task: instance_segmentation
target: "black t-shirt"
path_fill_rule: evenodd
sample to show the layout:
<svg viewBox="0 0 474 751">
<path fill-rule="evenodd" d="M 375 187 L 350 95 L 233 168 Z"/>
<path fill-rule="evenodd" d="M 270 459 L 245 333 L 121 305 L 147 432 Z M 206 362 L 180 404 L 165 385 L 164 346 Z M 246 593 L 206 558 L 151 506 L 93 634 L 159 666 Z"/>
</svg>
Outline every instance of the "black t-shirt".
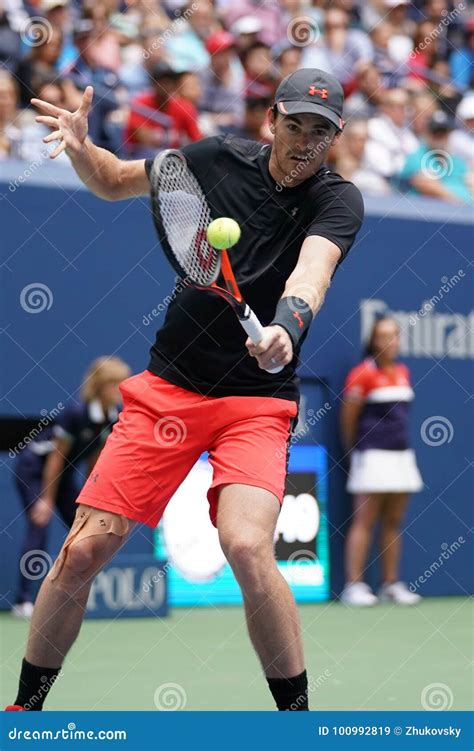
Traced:
<svg viewBox="0 0 474 751">
<path fill-rule="evenodd" d="M 271 322 L 286 282 L 296 265 L 303 241 L 307 235 L 319 235 L 335 243 L 341 250 L 340 264 L 350 248 L 363 220 L 363 202 L 359 189 L 323 165 L 313 177 L 295 188 L 283 188 L 272 179 L 268 167 L 271 147 L 232 136 L 217 136 L 190 144 L 182 149 L 207 198 L 213 218 L 229 216 L 241 225 L 241 239 L 230 251 L 231 264 L 243 297 L 265 326 Z M 294 400 L 298 400 L 298 380 L 295 374 L 298 351 L 291 363 L 278 374 L 270 374 L 259 368 L 256 360 L 248 355 L 245 343 L 247 337 L 230 306 L 216 294 L 186 287 L 173 295 L 163 326 L 157 333 L 148 370 L 185 389 L 213 396 L 272 396 Z M 146 160 L 146 171 L 150 174 L 152 160 Z"/>
</svg>

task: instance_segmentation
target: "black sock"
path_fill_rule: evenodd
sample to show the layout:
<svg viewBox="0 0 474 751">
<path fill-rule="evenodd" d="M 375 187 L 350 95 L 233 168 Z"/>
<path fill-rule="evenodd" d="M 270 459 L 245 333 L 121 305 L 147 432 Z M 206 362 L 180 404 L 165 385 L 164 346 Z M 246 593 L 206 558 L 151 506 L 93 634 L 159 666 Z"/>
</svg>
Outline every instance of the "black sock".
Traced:
<svg viewBox="0 0 474 751">
<path fill-rule="evenodd" d="M 59 673 L 61 668 L 52 668 L 35 666 L 30 663 L 24 658 L 22 662 L 18 693 L 15 704 L 21 706 L 30 711 L 41 711 L 46 697 L 49 692 Z"/>
<path fill-rule="evenodd" d="M 268 684 L 279 711 L 308 711 L 308 683 L 306 669 L 302 673 L 292 678 L 267 678 Z"/>
</svg>

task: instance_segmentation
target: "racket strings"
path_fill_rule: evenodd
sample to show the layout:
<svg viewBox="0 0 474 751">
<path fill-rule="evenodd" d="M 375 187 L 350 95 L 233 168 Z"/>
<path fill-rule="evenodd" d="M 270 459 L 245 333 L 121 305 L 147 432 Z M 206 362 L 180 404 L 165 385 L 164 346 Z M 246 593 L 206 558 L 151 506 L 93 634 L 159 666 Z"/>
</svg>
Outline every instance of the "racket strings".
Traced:
<svg viewBox="0 0 474 751">
<path fill-rule="evenodd" d="M 195 284 L 207 286 L 217 279 L 220 268 L 220 254 L 207 243 L 206 230 L 212 219 L 207 201 L 196 179 L 179 156 L 171 154 L 164 158 L 157 175 L 157 195 L 162 224 L 172 251 L 189 280 Z"/>
</svg>

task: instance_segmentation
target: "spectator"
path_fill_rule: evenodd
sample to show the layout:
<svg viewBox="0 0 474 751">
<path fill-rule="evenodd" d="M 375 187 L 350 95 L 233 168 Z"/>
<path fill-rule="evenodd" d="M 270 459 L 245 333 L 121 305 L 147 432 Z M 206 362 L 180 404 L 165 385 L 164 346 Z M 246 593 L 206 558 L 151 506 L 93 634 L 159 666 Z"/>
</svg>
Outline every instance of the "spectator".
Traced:
<svg viewBox="0 0 474 751">
<path fill-rule="evenodd" d="M 260 99 L 248 98 L 245 101 L 244 121 L 240 128 L 230 129 L 233 134 L 246 139 L 258 141 L 261 143 L 271 143 L 272 139 L 268 124 L 268 110 L 272 102 L 272 98 L 264 98 Z"/>
<path fill-rule="evenodd" d="M 409 0 L 383 0 L 383 15 L 385 20 L 391 25 L 394 36 L 408 39 L 413 38 L 415 31 L 415 24 L 411 19 L 408 12 L 410 5 Z"/>
<path fill-rule="evenodd" d="M 462 98 L 462 94 L 458 91 L 457 87 L 453 84 L 450 78 L 450 73 L 449 64 L 446 60 L 440 59 L 434 59 L 432 63 L 429 87 L 437 100 L 440 107 L 450 114 L 454 113 L 457 106 Z"/>
<path fill-rule="evenodd" d="M 354 510 L 346 547 L 346 585 L 341 597 L 347 604 L 355 606 L 372 606 L 379 600 L 364 580 L 367 558 L 375 527 L 379 521 L 382 574 L 382 584 L 379 594 L 381 600 L 403 605 L 415 605 L 422 599 L 399 580 L 399 565 L 401 542 L 401 525 L 410 493 L 418 492 L 424 487 L 409 440 L 409 407 L 414 395 L 407 366 L 397 362 L 400 344 L 400 332 L 398 324 L 391 318 L 381 318 L 374 324 L 368 345 L 366 358 L 349 372 L 344 387 L 344 399 L 341 411 L 341 431 L 344 448 L 350 455 L 350 471 L 346 488 L 354 497 Z"/>
<path fill-rule="evenodd" d="M 206 48 L 210 56 L 210 66 L 200 73 L 203 94 L 199 106 L 199 110 L 206 115 L 213 128 L 213 132 L 224 131 L 230 126 L 237 127 L 242 123 L 244 105 L 242 95 L 244 84 L 244 72 L 236 52 L 234 37 L 227 31 L 217 31 L 210 35 L 206 42 Z"/>
<path fill-rule="evenodd" d="M 373 63 L 363 61 L 357 65 L 355 70 L 356 76 L 355 80 L 356 90 L 345 100 L 344 109 L 344 116 L 346 120 L 352 117 L 364 118 L 368 119 L 376 114 L 381 103 L 385 89 L 384 89 L 379 71 Z"/>
<path fill-rule="evenodd" d="M 178 95 L 181 74 L 175 71 L 164 63 L 158 63 L 152 72 L 153 88 L 138 95 L 132 101 L 126 131 L 125 146 L 134 156 L 155 155 L 157 149 L 175 148 L 183 144 L 185 140 L 192 141 L 200 139 L 201 135 L 197 122 L 197 110 L 190 102 Z"/>
<path fill-rule="evenodd" d="M 119 35 L 114 29 L 110 17 L 110 11 L 105 2 L 96 0 L 86 0 L 83 9 L 83 17 L 92 21 L 94 42 L 91 54 L 96 66 L 118 72 L 121 62 L 119 40 Z"/>
<path fill-rule="evenodd" d="M 276 0 L 238 0 L 240 1 L 230 3 L 228 7 L 223 10 L 222 17 L 227 28 L 235 28 L 234 24 L 243 17 L 251 17 L 257 19 L 261 24 L 261 30 L 258 37 L 270 47 L 286 35 L 286 27 L 282 15 L 282 10 L 281 3 Z"/>
<path fill-rule="evenodd" d="M 197 73 L 190 71 L 184 71 L 180 73 L 179 91 L 179 95 L 184 99 L 188 101 L 196 108 L 201 100 L 203 93 L 200 79 Z"/>
<path fill-rule="evenodd" d="M 449 37 L 453 30 L 456 24 L 456 15 L 449 20 L 449 24 L 445 21 L 450 9 L 447 0 L 427 0 L 423 7 L 423 15 L 425 19 L 430 21 L 435 25 L 437 30 L 438 50 L 438 54 L 444 59 L 448 58 L 450 51 L 450 44 Z"/>
<path fill-rule="evenodd" d="M 466 88 L 474 88 L 474 18 L 472 18 L 465 24 L 464 35 L 464 41 L 460 49 L 455 49 L 450 58 L 450 70 L 453 83 L 459 87 Z"/>
<path fill-rule="evenodd" d="M 61 30 L 61 50 L 59 58 L 57 62 L 57 66 L 60 71 L 67 70 L 74 62 L 78 55 L 78 51 L 74 44 L 73 33 L 73 24 L 74 20 L 72 11 L 69 0 L 41 0 L 40 5 L 41 12 L 50 26 L 55 27 Z"/>
<path fill-rule="evenodd" d="M 393 35 L 393 30 L 390 24 L 386 22 L 381 22 L 371 31 L 370 35 L 374 49 L 374 64 L 380 74 L 382 85 L 386 88 L 391 88 L 398 85 L 402 77 L 399 63 L 392 58 L 390 50 L 390 41 Z"/>
<path fill-rule="evenodd" d="M 470 171 L 474 173 L 474 92 L 470 92 L 461 101 L 456 110 L 456 119 L 459 126 L 450 133 L 448 144 L 450 153 L 463 159 L 469 166 Z"/>
<path fill-rule="evenodd" d="M 400 88 L 387 90 L 383 97 L 379 115 L 370 119 L 368 125 L 369 141 L 367 147 L 369 161 L 375 170 L 385 178 L 389 179 L 399 172 L 404 165 L 406 156 L 416 150 L 418 146 L 418 141 L 407 125 L 408 105 L 409 101 L 407 93 Z"/>
<path fill-rule="evenodd" d="M 326 12 L 324 37 L 312 44 L 304 48 L 302 59 L 302 67 L 314 67 L 321 68 L 332 74 L 341 82 L 347 95 L 349 86 L 353 79 L 355 65 L 362 60 L 370 61 L 373 57 L 373 49 L 369 36 L 360 30 L 349 29 L 349 16 L 344 10 L 330 7 Z"/>
<path fill-rule="evenodd" d="M 368 125 L 366 120 L 360 119 L 352 119 L 347 124 L 339 141 L 340 145 L 335 162 L 335 169 L 342 177 L 355 183 L 360 190 L 369 195 L 390 195 L 391 189 L 386 179 L 373 166 L 368 157 L 367 149 L 368 137 Z"/>
<path fill-rule="evenodd" d="M 434 114 L 428 124 L 426 140 L 420 144 L 419 148 L 408 156 L 399 177 L 407 182 L 411 191 L 422 195 L 429 196 L 453 203 L 472 201 L 472 194 L 469 188 L 468 168 L 466 162 L 461 157 L 450 155 L 448 151 L 449 138 L 454 126 L 448 115 L 440 110 Z"/>
<path fill-rule="evenodd" d="M 151 72 L 157 63 L 163 62 L 167 62 L 164 33 L 166 27 L 160 27 L 153 30 L 147 30 L 147 32 L 143 37 L 141 46 L 138 51 L 133 62 L 126 64 L 122 58 L 122 65 L 119 71 L 119 79 L 132 97 L 143 91 L 149 86 L 151 77 Z"/>
<path fill-rule="evenodd" d="M 437 109 L 437 103 L 435 98 L 426 86 L 423 85 L 422 89 L 412 94 L 409 106 L 409 116 L 411 129 L 415 136 L 420 140 L 426 138 L 428 123 Z"/>
<path fill-rule="evenodd" d="M 23 58 L 18 68 L 17 75 L 20 85 L 20 102 L 22 107 L 28 107 L 31 98 L 39 96 L 37 87 L 39 80 L 49 75 L 57 76 L 58 64 L 62 46 L 62 32 L 59 26 L 51 26 L 49 33 L 43 43 L 38 44 L 32 48 L 27 56 Z"/>
<path fill-rule="evenodd" d="M 210 34 L 218 28 L 214 16 L 212 3 L 208 0 L 193 0 L 184 8 L 183 17 L 187 20 L 182 20 L 172 28 L 172 33 L 166 38 L 165 47 L 167 58 L 173 70 L 186 70 L 201 71 L 209 65 L 209 55 L 205 47 L 205 41 Z"/>
<path fill-rule="evenodd" d="M 13 73 L 16 71 L 21 55 L 21 46 L 20 35 L 12 26 L 4 4 L 4 0 L 0 0 L 0 68 L 4 68 Z"/>
<path fill-rule="evenodd" d="M 0 159 L 15 158 L 21 158 L 21 133 L 16 121 L 18 114 L 18 90 L 14 77 L 5 69 L 0 69 Z"/>
<path fill-rule="evenodd" d="M 117 75 L 109 69 L 97 64 L 96 46 L 97 40 L 94 31 L 94 25 L 92 21 L 87 19 L 79 22 L 74 31 L 74 39 L 79 55 L 67 75 L 79 90 L 83 90 L 89 85 L 94 86 L 95 94 L 93 105 L 89 117 L 89 135 L 95 144 L 106 148 L 112 146 L 107 130 L 107 119 L 120 105 L 120 101 L 117 95 L 117 89 L 119 82 Z"/>
<path fill-rule="evenodd" d="M 287 76 L 293 73 L 301 67 L 302 52 L 302 48 L 293 46 L 287 41 L 283 40 L 283 42 L 279 43 L 273 47 L 271 51 L 277 71 L 277 84 Z"/>
<path fill-rule="evenodd" d="M 245 73 L 244 91 L 246 97 L 257 98 L 272 97 L 276 88 L 276 81 L 273 72 L 273 63 L 269 46 L 262 42 L 256 42 L 243 53 L 242 62 Z"/>
<path fill-rule="evenodd" d="M 234 36 L 237 52 L 241 54 L 252 45 L 259 40 L 259 34 L 261 33 L 263 26 L 261 21 L 254 16 L 242 16 L 230 27 L 230 33 Z"/>
<path fill-rule="evenodd" d="M 431 68 L 438 55 L 438 46 L 436 34 L 436 26 L 430 21 L 424 21 L 418 25 L 414 38 L 414 47 L 407 64 L 409 76 L 427 83 L 431 80 Z"/>
</svg>

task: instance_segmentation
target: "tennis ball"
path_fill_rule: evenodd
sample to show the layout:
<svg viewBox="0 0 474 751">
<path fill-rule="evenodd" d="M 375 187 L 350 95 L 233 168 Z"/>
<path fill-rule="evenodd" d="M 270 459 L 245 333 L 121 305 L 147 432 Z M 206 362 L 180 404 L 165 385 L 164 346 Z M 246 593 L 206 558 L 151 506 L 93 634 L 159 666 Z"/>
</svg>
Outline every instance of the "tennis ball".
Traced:
<svg viewBox="0 0 474 751">
<path fill-rule="evenodd" d="M 241 231 L 238 223 L 234 219 L 222 217 L 211 222 L 207 229 L 207 239 L 210 245 L 217 249 L 226 249 L 235 245 L 240 240 Z"/>
</svg>

